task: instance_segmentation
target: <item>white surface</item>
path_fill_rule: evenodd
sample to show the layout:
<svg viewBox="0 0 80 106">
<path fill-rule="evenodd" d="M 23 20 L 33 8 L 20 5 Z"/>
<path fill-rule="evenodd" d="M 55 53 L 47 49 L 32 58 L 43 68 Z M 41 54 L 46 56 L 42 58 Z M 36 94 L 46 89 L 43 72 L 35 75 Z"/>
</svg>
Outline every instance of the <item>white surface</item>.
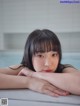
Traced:
<svg viewBox="0 0 80 106">
<path fill-rule="evenodd" d="M 23 101 L 13 100 L 9 100 L 9 105 L 7 106 L 80 106 L 80 105 L 75 104 L 77 105 L 71 104 L 66 104 L 62 103 L 64 104 L 60 103 L 51 103 L 45 102 L 41 102 L 27 101 Z"/>
<path fill-rule="evenodd" d="M 29 90 L 23 89 L 22 90 L 18 89 L 16 90 L 0 90 L 0 98 L 8 98 L 9 99 L 9 103 L 10 105 L 8 106 L 13 106 L 13 103 L 15 103 L 15 106 L 19 106 L 18 105 L 22 106 L 23 103 L 23 106 L 25 106 L 27 104 L 29 106 L 37 106 L 37 104 L 44 106 L 49 106 L 47 105 L 52 106 L 54 103 L 54 106 L 65 106 L 63 105 L 68 106 L 80 106 L 80 96 L 71 95 L 67 96 L 53 97 L 46 95 L 35 92 Z"/>
</svg>

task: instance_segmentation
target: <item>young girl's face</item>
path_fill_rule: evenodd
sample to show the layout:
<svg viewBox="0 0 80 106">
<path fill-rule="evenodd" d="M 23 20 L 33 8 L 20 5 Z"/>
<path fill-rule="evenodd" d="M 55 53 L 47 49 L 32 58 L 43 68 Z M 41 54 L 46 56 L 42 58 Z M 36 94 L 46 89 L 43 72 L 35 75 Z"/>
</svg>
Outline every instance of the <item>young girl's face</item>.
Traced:
<svg viewBox="0 0 80 106">
<path fill-rule="evenodd" d="M 53 51 L 48 51 L 50 52 L 39 52 L 34 55 L 33 55 L 32 59 L 32 63 L 34 68 L 36 72 L 55 72 L 57 68 L 59 61 L 59 54 L 57 52 Z"/>
</svg>

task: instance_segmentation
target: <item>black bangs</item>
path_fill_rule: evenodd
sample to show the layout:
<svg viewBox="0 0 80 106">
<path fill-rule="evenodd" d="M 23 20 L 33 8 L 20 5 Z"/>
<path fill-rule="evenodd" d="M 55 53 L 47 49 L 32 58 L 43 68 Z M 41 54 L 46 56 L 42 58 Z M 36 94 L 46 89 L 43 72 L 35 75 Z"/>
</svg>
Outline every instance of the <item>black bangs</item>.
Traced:
<svg viewBox="0 0 80 106">
<path fill-rule="evenodd" d="M 56 42 L 51 39 L 52 38 L 47 37 L 47 38 L 38 39 L 32 43 L 34 44 L 32 45 L 31 46 L 31 50 L 33 54 L 31 55 L 35 55 L 34 54 L 39 52 L 43 52 L 56 51 L 59 53 L 58 43 L 57 45 Z"/>
</svg>

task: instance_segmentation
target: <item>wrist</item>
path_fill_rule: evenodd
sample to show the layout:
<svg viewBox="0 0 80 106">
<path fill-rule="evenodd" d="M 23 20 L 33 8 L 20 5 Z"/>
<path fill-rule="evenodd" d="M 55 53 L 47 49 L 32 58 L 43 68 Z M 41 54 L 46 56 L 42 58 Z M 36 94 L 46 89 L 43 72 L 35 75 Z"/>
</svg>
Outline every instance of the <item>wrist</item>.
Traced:
<svg viewBox="0 0 80 106">
<path fill-rule="evenodd" d="M 30 83 L 30 79 L 31 81 L 30 77 L 26 76 L 28 77 L 24 76 L 25 78 L 24 83 L 24 87 L 29 89 Z"/>
<path fill-rule="evenodd" d="M 24 69 L 26 70 L 27 74 L 28 77 L 33 77 L 34 72 L 30 69 L 26 67 Z M 29 78 L 29 79 L 30 79 L 31 78 Z"/>
<path fill-rule="evenodd" d="M 27 79 L 27 83 L 26 88 L 31 89 L 32 84 L 33 86 L 32 79 L 32 78 L 28 76 Z"/>
</svg>

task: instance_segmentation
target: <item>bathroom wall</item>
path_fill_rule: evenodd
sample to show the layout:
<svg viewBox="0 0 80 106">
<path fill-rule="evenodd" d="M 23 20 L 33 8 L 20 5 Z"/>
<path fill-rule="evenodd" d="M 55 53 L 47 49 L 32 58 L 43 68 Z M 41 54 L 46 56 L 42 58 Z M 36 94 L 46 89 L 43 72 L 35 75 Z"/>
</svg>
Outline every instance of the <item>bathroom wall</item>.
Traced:
<svg viewBox="0 0 80 106">
<path fill-rule="evenodd" d="M 22 49 L 24 45 L 23 43 L 25 39 L 25 35 L 26 33 L 28 34 L 35 29 L 41 28 L 39 29 L 46 28 L 50 29 L 53 31 L 57 33 L 61 40 L 63 47 L 64 51 L 67 52 L 69 51 L 74 52 L 80 52 L 80 47 L 79 49 L 80 41 L 79 43 L 80 39 L 80 4 L 64 4 L 60 3 L 60 0 L 0 0 L 0 50 L 14 49 Z M 19 42 L 20 40 L 20 43 Z M 15 46 L 16 45 L 18 46 Z M 19 46 L 20 45 L 20 48 Z"/>
<path fill-rule="evenodd" d="M 80 45 L 79 47 L 80 43 L 80 32 L 66 32 L 60 33 L 62 32 L 58 33 L 60 32 L 56 33 L 61 42 L 62 47 L 62 51 L 65 52 L 78 52 L 76 53 L 80 52 Z M 29 34 L 30 33 L 5 33 L 4 36 L 4 50 L 20 50 L 20 51 L 24 49 L 24 47 L 27 37 Z"/>
</svg>

